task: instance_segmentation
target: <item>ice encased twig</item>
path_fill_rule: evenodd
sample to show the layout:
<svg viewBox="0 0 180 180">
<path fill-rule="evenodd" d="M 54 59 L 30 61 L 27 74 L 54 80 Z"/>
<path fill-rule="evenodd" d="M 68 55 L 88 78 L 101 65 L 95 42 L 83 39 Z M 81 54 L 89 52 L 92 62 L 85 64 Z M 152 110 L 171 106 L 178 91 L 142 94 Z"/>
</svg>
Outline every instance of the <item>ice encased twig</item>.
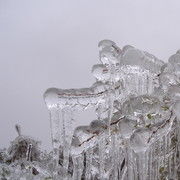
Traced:
<svg viewBox="0 0 180 180">
<path fill-rule="evenodd" d="M 179 137 L 178 110 L 175 110 L 178 105 L 174 106 L 174 103 L 179 100 L 179 64 L 180 58 L 178 53 L 170 58 L 167 64 L 148 53 L 137 49 L 131 46 L 125 46 L 122 50 L 113 42 L 108 40 L 104 40 L 99 43 L 99 56 L 101 64 L 93 65 L 92 72 L 96 81 L 90 88 L 76 89 L 60 89 L 52 88 L 47 90 L 44 95 L 45 101 L 50 112 L 51 116 L 51 126 L 52 138 L 55 166 L 55 174 L 58 176 L 59 158 L 59 147 L 63 146 L 63 174 L 59 175 L 65 179 L 68 175 L 68 168 L 69 158 L 72 157 L 73 161 L 73 179 L 79 179 L 83 178 L 88 179 L 138 179 L 143 180 L 147 179 L 172 178 L 176 178 L 178 170 L 178 162 L 177 155 L 179 151 L 179 147 L 173 138 Z M 75 127 L 72 112 L 75 113 L 80 110 L 82 111 L 95 106 L 98 120 L 93 121 L 89 126 Z"/>
<path fill-rule="evenodd" d="M 44 93 L 44 98 L 50 114 L 52 144 L 53 146 L 53 153 L 41 152 L 38 146 L 38 141 L 26 136 L 22 135 L 20 127 L 16 126 L 18 136 L 11 144 L 8 150 L 0 150 L 0 178 L 12 179 L 14 180 L 33 179 L 37 180 L 46 179 L 68 179 L 81 180 L 79 179 L 96 180 L 100 179 L 107 180 L 137 180 L 180 179 L 179 153 L 180 145 L 180 115 L 179 111 L 180 105 L 180 67 L 179 69 L 180 56 L 179 51 L 174 55 L 170 57 L 168 63 L 163 62 L 147 52 L 141 51 L 131 46 L 125 46 L 122 50 L 113 42 L 109 40 L 104 40 L 99 43 L 99 52 L 100 64 L 94 65 L 91 72 L 97 81 L 91 87 L 79 89 L 64 89 L 50 88 Z M 76 127 L 75 118 L 76 113 L 93 107 L 97 115 L 97 119 L 92 121 L 89 125 Z"/>
</svg>

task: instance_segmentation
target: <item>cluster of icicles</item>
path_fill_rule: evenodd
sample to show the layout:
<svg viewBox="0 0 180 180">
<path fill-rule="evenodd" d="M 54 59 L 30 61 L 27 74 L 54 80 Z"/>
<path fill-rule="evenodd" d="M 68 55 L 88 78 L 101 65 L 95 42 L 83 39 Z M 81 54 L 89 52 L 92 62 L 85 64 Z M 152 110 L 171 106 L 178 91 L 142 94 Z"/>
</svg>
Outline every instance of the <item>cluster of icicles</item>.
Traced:
<svg viewBox="0 0 180 180">
<path fill-rule="evenodd" d="M 46 91 L 44 95 L 45 101 L 50 113 L 50 117 L 52 134 L 54 168 L 53 179 L 68 179 L 79 180 L 83 179 L 90 180 L 137 180 L 177 179 L 180 172 L 179 161 L 179 150 L 178 143 L 179 139 L 180 103 L 180 52 L 170 57 L 169 62 L 165 63 L 152 55 L 146 52 L 141 51 L 131 46 L 125 46 L 122 50 L 113 42 L 109 40 L 104 40 L 99 43 L 99 54 L 100 64 L 94 65 L 91 72 L 97 81 L 89 88 L 75 89 L 61 89 L 51 88 Z M 75 127 L 75 123 L 74 114 L 92 107 L 96 109 L 97 116 L 97 120 L 91 122 L 89 126 L 85 126 Z M 59 156 L 63 156 L 61 164 L 59 162 Z M 61 153 L 59 150 L 61 146 Z"/>
<path fill-rule="evenodd" d="M 31 141 L 26 149 L 25 160 L 26 158 L 25 168 L 30 162 L 31 172 L 34 171 L 35 179 L 40 179 L 67 180 L 171 180 L 176 180 L 180 179 L 180 163 L 179 158 L 180 142 L 180 51 L 170 57 L 168 63 L 165 63 L 149 53 L 139 50 L 131 46 L 125 46 L 122 50 L 112 41 L 108 40 L 104 40 L 99 43 L 99 54 L 100 64 L 94 65 L 91 72 L 97 81 L 91 87 L 79 89 L 64 89 L 50 88 L 44 94 L 44 99 L 50 113 L 51 130 L 53 153 L 49 155 L 45 154 L 38 155 L 35 142 Z M 82 126 L 76 127 L 76 121 L 75 114 L 90 108 L 94 108 L 97 115 L 97 119 L 93 121 L 87 126 Z M 19 135 L 18 142 L 23 136 Z M 11 152 L 14 146 L 12 145 L 10 152 Z M 32 157 L 39 157 L 32 159 Z"/>
</svg>

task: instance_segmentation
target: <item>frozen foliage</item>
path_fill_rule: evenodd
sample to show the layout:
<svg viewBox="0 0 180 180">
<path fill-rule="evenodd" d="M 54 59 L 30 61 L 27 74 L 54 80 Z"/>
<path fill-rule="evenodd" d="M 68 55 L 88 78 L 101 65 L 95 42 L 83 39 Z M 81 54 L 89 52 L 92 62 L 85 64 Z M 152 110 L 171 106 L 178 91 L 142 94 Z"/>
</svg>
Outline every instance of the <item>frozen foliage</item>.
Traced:
<svg viewBox="0 0 180 180">
<path fill-rule="evenodd" d="M 39 146 L 39 142 L 32 139 L 21 134 L 20 126 L 15 126 L 19 136 L 12 143 L 8 150 L 1 150 L 0 155 L 0 176 L 3 180 L 8 179 L 26 179 L 81 180 L 168 180 L 176 180 L 180 179 L 180 164 L 179 160 L 180 146 L 180 61 L 180 55 L 179 51 L 174 55 L 170 57 L 168 63 L 165 63 L 149 53 L 139 50 L 131 46 L 125 46 L 122 50 L 113 42 L 109 40 L 104 40 L 99 43 L 99 54 L 100 64 L 92 66 L 92 73 L 96 81 L 91 87 L 79 89 L 64 89 L 50 88 L 44 94 L 44 99 L 50 114 L 51 132 L 53 151 L 49 153 L 40 151 Z M 75 114 L 84 111 L 89 108 L 94 108 L 97 115 L 97 119 L 92 121 L 89 125 L 76 127 Z"/>
</svg>

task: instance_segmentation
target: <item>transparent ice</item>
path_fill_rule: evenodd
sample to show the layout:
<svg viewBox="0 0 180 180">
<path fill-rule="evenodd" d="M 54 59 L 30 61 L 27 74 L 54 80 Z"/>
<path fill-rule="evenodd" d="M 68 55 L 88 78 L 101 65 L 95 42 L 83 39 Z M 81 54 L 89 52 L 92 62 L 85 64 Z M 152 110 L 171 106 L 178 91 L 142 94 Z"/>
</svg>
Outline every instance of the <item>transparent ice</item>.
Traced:
<svg viewBox="0 0 180 180">
<path fill-rule="evenodd" d="M 180 179 L 180 163 L 179 158 L 180 142 L 180 55 L 179 51 L 174 55 L 170 57 L 167 64 L 148 53 L 128 45 L 121 49 L 112 41 L 108 40 L 104 40 L 99 43 L 99 54 L 100 64 L 97 64 L 92 67 L 92 73 L 95 79 L 95 83 L 90 88 L 74 89 L 64 89 L 50 88 L 44 94 L 44 99 L 50 114 L 52 145 L 52 152 L 43 152 L 39 147 L 39 142 L 22 134 L 20 126 L 16 125 L 18 136 L 11 144 L 8 150 L 4 149 L 0 151 L 0 176 L 2 180 L 9 179 L 25 179 L 82 180 L 172 180 L 176 180 Z M 89 125 L 76 127 L 76 114 L 85 111 L 90 108 L 94 108 L 97 115 L 97 119 L 92 121 Z"/>
</svg>

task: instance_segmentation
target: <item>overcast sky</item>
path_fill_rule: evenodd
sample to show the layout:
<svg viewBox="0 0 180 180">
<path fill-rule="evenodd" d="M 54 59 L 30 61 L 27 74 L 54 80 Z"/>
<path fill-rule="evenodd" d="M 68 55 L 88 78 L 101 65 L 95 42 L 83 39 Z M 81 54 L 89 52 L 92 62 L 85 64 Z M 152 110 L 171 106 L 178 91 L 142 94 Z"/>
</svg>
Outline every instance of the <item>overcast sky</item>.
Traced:
<svg viewBox="0 0 180 180">
<path fill-rule="evenodd" d="M 98 50 L 97 45 L 100 40 L 105 39 L 110 39 L 114 41 L 121 47 L 128 44 L 132 45 L 140 49 L 148 51 L 163 60 L 167 61 L 168 57 L 180 49 L 180 0 L 73 0 L 0 0 L 0 148 L 8 147 L 9 143 L 17 136 L 14 126 L 17 122 L 21 125 L 23 134 L 29 135 L 37 138 L 42 141 L 43 148 L 50 149 L 50 133 L 48 112 L 43 100 L 43 94 L 46 89 L 50 87 L 67 88 L 77 88 L 90 86 L 94 81 L 91 72 L 91 67 L 98 62 Z M 86 117 L 86 114 L 81 114 L 81 124 L 87 124 L 95 115 Z"/>
</svg>

